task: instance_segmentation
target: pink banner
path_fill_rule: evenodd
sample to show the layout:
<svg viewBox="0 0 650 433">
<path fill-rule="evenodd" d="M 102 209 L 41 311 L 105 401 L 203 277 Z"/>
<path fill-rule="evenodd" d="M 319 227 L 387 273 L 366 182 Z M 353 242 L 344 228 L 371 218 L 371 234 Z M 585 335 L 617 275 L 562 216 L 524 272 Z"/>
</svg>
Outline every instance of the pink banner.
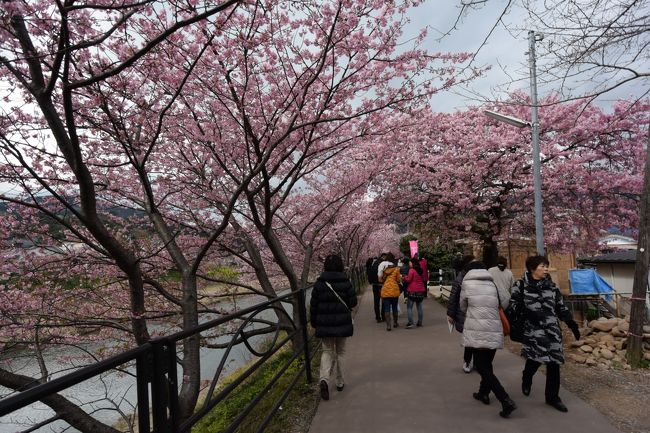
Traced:
<svg viewBox="0 0 650 433">
<path fill-rule="evenodd" d="M 410 242 L 409 240 L 409 245 L 410 249 L 411 257 L 414 257 L 418 252 L 418 241 L 416 240 L 411 240 Z"/>
</svg>

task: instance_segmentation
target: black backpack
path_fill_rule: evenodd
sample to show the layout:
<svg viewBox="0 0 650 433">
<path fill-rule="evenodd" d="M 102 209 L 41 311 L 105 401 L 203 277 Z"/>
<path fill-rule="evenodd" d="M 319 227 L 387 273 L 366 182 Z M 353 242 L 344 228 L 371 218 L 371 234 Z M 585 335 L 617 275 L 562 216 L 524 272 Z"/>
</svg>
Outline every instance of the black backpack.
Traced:
<svg viewBox="0 0 650 433">
<path fill-rule="evenodd" d="M 367 278 L 369 283 L 372 284 L 380 284 L 379 278 L 378 275 L 378 271 L 379 265 L 381 261 L 380 259 L 374 259 L 374 260 L 369 268 L 367 268 Z"/>
</svg>

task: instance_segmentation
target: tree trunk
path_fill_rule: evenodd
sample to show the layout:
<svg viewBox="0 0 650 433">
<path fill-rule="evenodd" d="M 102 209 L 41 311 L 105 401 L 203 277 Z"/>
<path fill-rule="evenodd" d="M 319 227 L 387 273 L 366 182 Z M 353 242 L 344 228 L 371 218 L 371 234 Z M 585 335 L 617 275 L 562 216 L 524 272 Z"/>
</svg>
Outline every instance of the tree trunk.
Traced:
<svg viewBox="0 0 650 433">
<path fill-rule="evenodd" d="M 633 288 L 631 303 L 630 323 L 628 336 L 626 357 L 632 368 L 638 368 L 643 355 L 642 347 L 643 343 L 642 330 L 646 314 L 646 293 L 648 285 L 648 276 L 650 253 L 650 237 L 648 231 L 650 227 L 650 199 L 648 195 L 650 191 L 650 145 L 646 150 L 646 158 L 644 180 L 640 203 L 639 232 Z"/>
<path fill-rule="evenodd" d="M 286 255 L 283 247 L 275 232 L 271 227 L 263 231 L 264 238 L 276 262 L 282 270 L 289 282 L 291 291 L 295 291 L 301 288 L 299 280 L 291 263 Z M 292 298 L 292 305 L 293 309 L 292 316 L 295 326 L 299 328 L 306 325 L 301 319 L 299 312 L 300 298 L 300 293 L 295 293 Z M 292 339 L 292 347 L 294 351 L 303 347 L 307 342 L 303 340 L 301 333 L 297 333 Z"/>
<path fill-rule="evenodd" d="M 79 407 L 77 403 L 74 403 L 58 394 L 52 394 L 39 400 L 48 406 L 63 420 L 76 429 L 82 432 L 103 433 L 120 433 L 120 431 L 98 421 Z M 0 368 L 0 385 L 15 390 L 23 390 L 41 383 L 31 377 L 9 372 Z"/>
<path fill-rule="evenodd" d="M 190 417 L 194 411 L 200 390 L 200 334 L 196 334 L 183 340 L 182 380 L 182 384 L 179 391 L 179 410 L 181 419 L 184 420 Z M 199 325 L 197 306 L 197 279 L 195 274 L 183 272 L 182 278 L 183 296 L 183 305 L 182 309 L 183 321 L 183 330 L 194 328 Z"/>
<path fill-rule="evenodd" d="M 497 265 L 498 257 L 498 249 L 497 242 L 490 238 L 488 239 L 483 239 L 482 252 L 482 260 L 485 265 L 489 268 Z"/>
<path fill-rule="evenodd" d="M 303 262 L 303 268 L 301 274 L 300 283 L 300 287 L 305 288 L 303 287 L 307 287 L 310 270 L 311 263 L 313 255 L 313 246 L 310 242 L 304 250 L 305 255 Z"/>
</svg>

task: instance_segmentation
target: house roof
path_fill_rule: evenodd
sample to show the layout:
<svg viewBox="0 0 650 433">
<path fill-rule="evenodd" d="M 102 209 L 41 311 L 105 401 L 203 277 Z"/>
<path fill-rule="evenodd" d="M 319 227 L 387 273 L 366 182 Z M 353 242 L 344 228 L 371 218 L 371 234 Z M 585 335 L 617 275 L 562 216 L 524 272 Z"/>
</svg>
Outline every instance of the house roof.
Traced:
<svg viewBox="0 0 650 433">
<path fill-rule="evenodd" d="M 576 261 L 583 263 L 636 263 L 636 250 L 627 250 L 625 251 L 619 251 L 607 254 L 597 256 L 589 257 L 578 257 Z"/>
</svg>

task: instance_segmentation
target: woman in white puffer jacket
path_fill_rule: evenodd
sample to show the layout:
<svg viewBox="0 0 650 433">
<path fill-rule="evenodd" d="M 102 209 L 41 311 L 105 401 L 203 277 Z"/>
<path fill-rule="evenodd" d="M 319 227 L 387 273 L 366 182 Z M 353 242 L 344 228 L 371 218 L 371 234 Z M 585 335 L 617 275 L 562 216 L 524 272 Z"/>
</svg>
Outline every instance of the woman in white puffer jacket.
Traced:
<svg viewBox="0 0 650 433">
<path fill-rule="evenodd" d="M 486 267 L 482 262 L 475 261 L 468 265 L 468 271 L 463 280 L 460 296 L 460 309 L 466 313 L 463 335 L 464 346 L 472 348 L 475 368 L 481 376 L 479 391 L 473 394 L 474 398 L 486 404 L 490 404 L 489 393 L 493 392 L 502 405 L 501 417 L 508 417 L 512 411 L 516 409 L 516 405 L 510 398 L 494 374 L 492 363 L 497 349 L 503 348 L 504 342 L 503 330 L 498 311 L 499 305 L 503 308 L 508 307 L 510 296 L 507 291 L 498 289 Z"/>
</svg>

